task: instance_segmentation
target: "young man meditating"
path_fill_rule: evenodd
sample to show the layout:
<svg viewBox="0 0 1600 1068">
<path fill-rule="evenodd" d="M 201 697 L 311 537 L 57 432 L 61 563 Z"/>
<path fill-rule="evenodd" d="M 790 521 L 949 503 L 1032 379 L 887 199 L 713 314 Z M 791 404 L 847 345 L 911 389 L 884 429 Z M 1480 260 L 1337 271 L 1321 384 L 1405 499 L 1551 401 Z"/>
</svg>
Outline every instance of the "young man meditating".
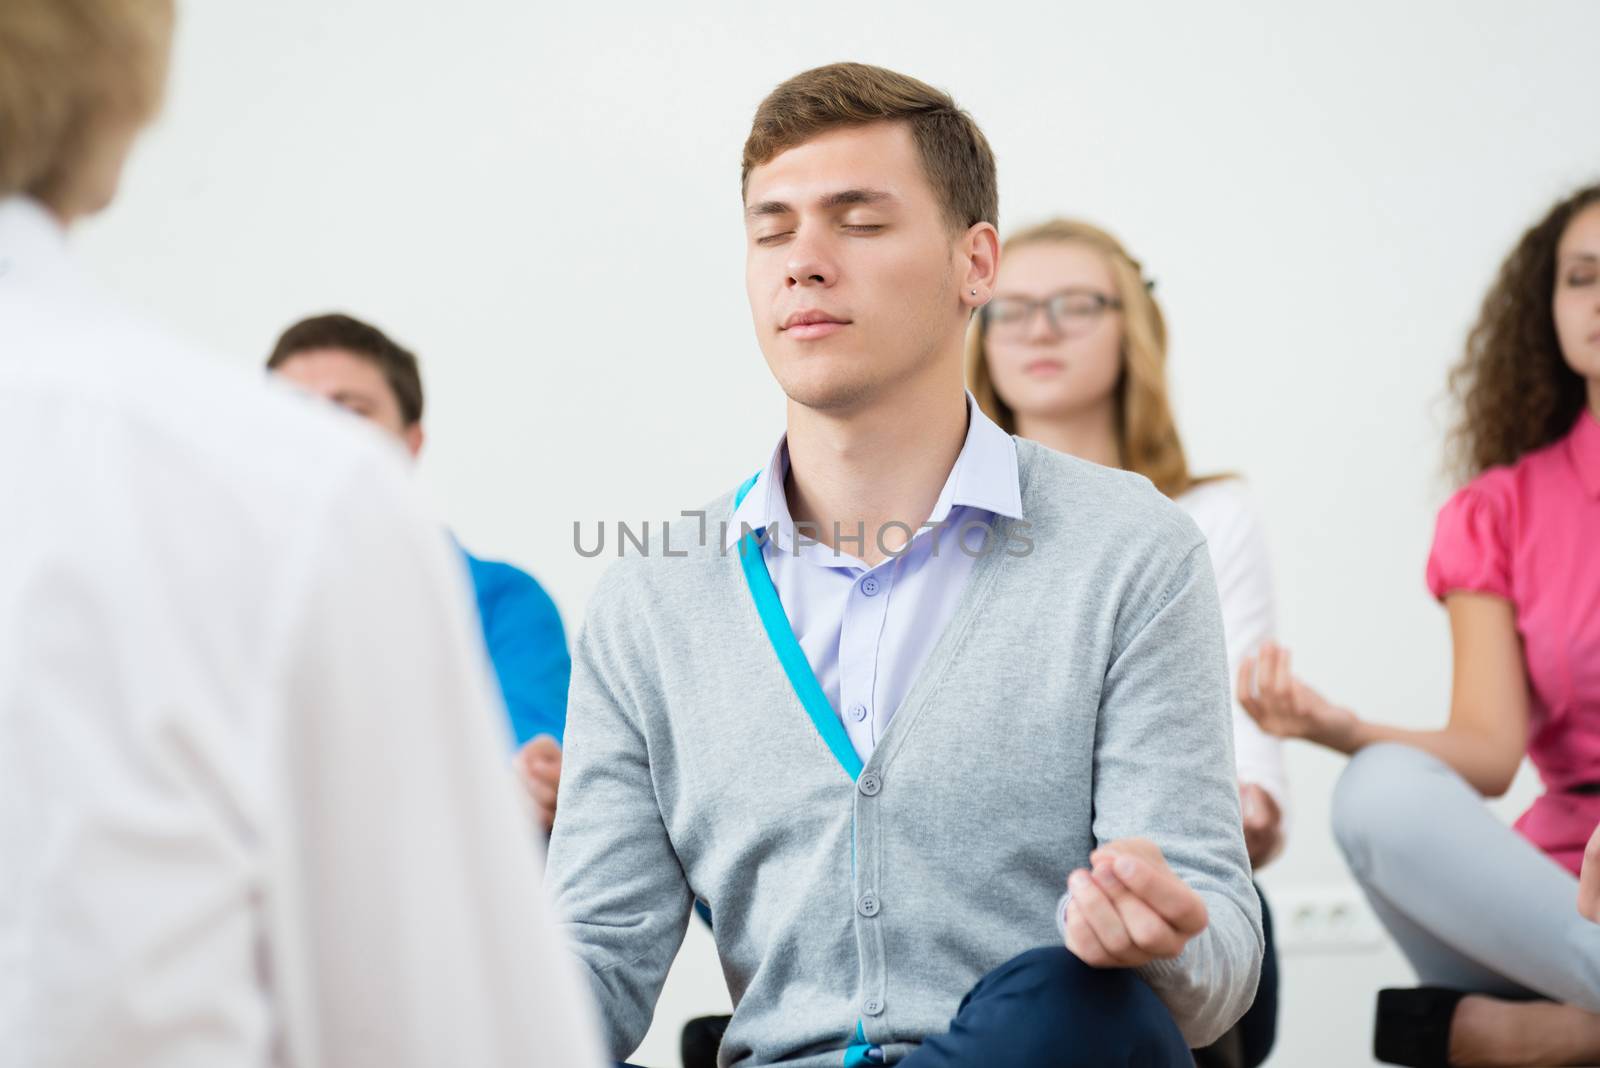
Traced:
<svg viewBox="0 0 1600 1068">
<path fill-rule="evenodd" d="M 1147 481 L 1012 439 L 981 414 L 963 389 L 962 344 L 971 314 L 989 298 L 998 260 L 995 162 L 981 131 L 945 94 L 896 72 L 844 63 L 802 73 L 761 103 L 743 157 L 748 293 L 760 348 L 788 400 L 786 433 L 757 475 L 673 529 L 671 547 L 617 563 L 596 592 L 575 657 L 564 778 L 549 863 L 560 910 L 594 982 L 614 1056 L 628 1055 L 643 1036 L 696 897 L 708 904 L 735 1011 L 719 1055 L 724 1065 L 1094 1065 L 1179 1065 L 1243 1013 L 1255 990 L 1263 941 L 1233 780 L 1229 691 L 1218 599 L 1203 538 Z"/>
</svg>

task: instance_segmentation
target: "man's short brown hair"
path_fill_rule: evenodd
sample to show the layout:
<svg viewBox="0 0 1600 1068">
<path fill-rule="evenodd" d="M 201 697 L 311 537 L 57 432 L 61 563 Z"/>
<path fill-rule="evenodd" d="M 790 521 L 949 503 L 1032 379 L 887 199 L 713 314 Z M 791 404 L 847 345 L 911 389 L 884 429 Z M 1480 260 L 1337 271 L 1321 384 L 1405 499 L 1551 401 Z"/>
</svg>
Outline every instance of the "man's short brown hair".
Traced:
<svg viewBox="0 0 1600 1068">
<path fill-rule="evenodd" d="M 998 195 L 995 159 L 987 140 L 973 119 L 946 93 L 908 76 L 880 67 L 856 63 L 838 63 L 806 71 L 780 84 L 760 103 L 743 150 L 741 189 L 746 192 L 751 171 L 789 150 L 829 130 L 884 121 L 906 123 L 919 150 L 924 170 L 953 227 L 963 230 L 982 221 L 998 226 Z"/>
<path fill-rule="evenodd" d="M 372 363 L 380 370 L 397 400 L 405 426 L 419 423 L 423 414 L 424 398 L 418 362 L 414 354 L 397 344 L 376 327 L 344 314 L 333 313 L 306 318 L 289 327 L 279 338 L 267 362 L 267 369 L 275 370 L 296 355 L 323 349 L 342 350 Z"/>
</svg>

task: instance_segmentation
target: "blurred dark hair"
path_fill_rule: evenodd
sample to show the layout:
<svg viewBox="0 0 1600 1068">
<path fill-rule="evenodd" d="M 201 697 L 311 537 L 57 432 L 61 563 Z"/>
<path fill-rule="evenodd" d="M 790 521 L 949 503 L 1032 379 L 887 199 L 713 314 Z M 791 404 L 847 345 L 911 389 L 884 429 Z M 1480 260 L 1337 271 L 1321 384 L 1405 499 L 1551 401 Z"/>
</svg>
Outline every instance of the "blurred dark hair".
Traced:
<svg viewBox="0 0 1600 1068">
<path fill-rule="evenodd" d="M 381 371 L 398 402 L 406 426 L 417 424 L 423 416 L 424 398 L 418 362 L 413 354 L 396 343 L 376 327 L 345 314 L 333 313 L 306 318 L 290 326 L 279 338 L 267 362 L 267 369 L 274 370 L 296 355 L 320 349 L 339 349 L 369 361 Z"/>
</svg>

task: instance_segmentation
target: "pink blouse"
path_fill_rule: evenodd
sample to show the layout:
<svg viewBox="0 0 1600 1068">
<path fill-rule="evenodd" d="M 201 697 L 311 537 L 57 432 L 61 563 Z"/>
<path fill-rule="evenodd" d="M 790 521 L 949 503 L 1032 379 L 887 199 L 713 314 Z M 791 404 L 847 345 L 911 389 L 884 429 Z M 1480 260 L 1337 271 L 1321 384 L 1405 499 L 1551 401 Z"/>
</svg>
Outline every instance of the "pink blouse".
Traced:
<svg viewBox="0 0 1600 1068">
<path fill-rule="evenodd" d="M 1489 470 L 1456 493 L 1440 511 L 1426 576 L 1430 589 L 1440 600 L 1453 591 L 1478 591 L 1510 600 L 1522 642 L 1530 695 L 1529 755 L 1547 790 L 1515 824 L 1519 832 L 1576 874 L 1586 842 L 1600 819 L 1600 792 L 1584 792 L 1583 787 L 1600 791 L 1600 420 L 1586 410 L 1568 436 L 1507 466 Z"/>
</svg>

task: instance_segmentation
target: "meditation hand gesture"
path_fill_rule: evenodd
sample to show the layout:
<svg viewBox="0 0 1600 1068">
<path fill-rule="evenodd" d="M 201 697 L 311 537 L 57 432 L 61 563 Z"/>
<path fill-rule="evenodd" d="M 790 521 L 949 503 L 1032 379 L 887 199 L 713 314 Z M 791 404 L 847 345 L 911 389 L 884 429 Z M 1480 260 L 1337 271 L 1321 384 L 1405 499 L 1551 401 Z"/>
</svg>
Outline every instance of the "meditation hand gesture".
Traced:
<svg viewBox="0 0 1600 1068">
<path fill-rule="evenodd" d="M 1114 841 L 1091 853 L 1092 871 L 1075 870 L 1068 879 L 1070 895 L 1066 923 L 1066 947 L 1091 967 L 1110 968 L 1136 967 L 1154 960 L 1177 958 L 1189 941 L 1208 927 L 1209 916 L 1203 899 L 1171 870 L 1158 847 L 1144 839 L 1133 838 Z"/>
<path fill-rule="evenodd" d="M 1357 719 L 1349 710 L 1336 706 L 1292 674 L 1290 652 L 1272 641 L 1263 643 L 1257 654 L 1242 659 L 1236 686 L 1238 701 L 1262 729 L 1272 735 L 1285 738 L 1302 738 L 1348 754 L 1356 748 L 1354 736 Z"/>
</svg>

